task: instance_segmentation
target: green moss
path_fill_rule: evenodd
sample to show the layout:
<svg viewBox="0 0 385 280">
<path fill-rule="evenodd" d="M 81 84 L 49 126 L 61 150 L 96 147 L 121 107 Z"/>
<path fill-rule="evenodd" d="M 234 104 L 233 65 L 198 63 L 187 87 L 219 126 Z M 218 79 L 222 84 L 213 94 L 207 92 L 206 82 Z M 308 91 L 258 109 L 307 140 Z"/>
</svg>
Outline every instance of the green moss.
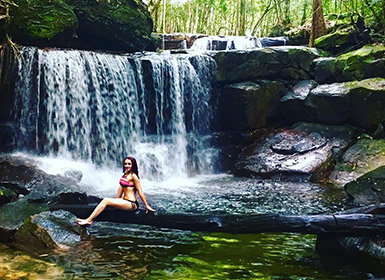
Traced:
<svg viewBox="0 0 385 280">
<path fill-rule="evenodd" d="M 354 31 L 347 29 L 349 30 L 340 30 L 333 33 L 328 34 L 324 36 L 317 38 L 314 43 L 316 48 L 327 49 L 331 47 L 337 47 L 345 44 L 351 40 L 353 36 Z"/>
<path fill-rule="evenodd" d="M 346 61 L 353 59 L 351 58 L 365 57 L 365 59 L 377 59 L 383 57 L 385 53 L 385 46 L 383 45 L 366 45 L 361 48 L 341 55 L 337 59 L 341 61 L 347 60 Z"/>
<path fill-rule="evenodd" d="M 12 37 L 20 38 L 26 36 L 35 39 L 51 39 L 64 32 L 71 32 L 77 27 L 77 18 L 72 9 L 62 0 L 17 0 L 18 7 L 12 7 L 10 11 L 10 24 L 8 28 Z"/>
</svg>

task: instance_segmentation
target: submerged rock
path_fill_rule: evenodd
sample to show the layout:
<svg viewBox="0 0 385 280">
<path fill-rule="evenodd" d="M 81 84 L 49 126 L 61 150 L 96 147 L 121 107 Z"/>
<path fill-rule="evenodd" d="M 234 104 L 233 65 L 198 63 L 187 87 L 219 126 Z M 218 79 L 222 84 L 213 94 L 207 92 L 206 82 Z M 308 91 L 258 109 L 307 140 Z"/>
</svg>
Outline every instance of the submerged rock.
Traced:
<svg viewBox="0 0 385 280">
<path fill-rule="evenodd" d="M 353 181 L 349 183 L 344 186 L 345 190 L 349 197 L 353 199 L 355 203 L 362 205 L 366 205 L 380 203 L 385 202 L 385 166 L 382 166 L 374 170 L 365 174 Z"/>
<path fill-rule="evenodd" d="M 34 215 L 27 219 L 17 232 L 16 231 L 14 245 L 22 250 L 31 252 L 35 254 L 44 253 L 48 252 L 54 249 L 65 248 L 80 241 L 80 236 L 82 233 L 82 229 L 76 223 L 76 217 L 71 213 L 61 210 L 52 212 L 47 211 Z"/>
<path fill-rule="evenodd" d="M 219 90 L 219 116 L 222 128 L 226 130 L 233 130 L 237 131 L 242 130 L 251 130 L 265 126 L 266 120 L 272 112 L 276 109 L 278 101 L 284 88 L 282 83 L 275 81 L 259 81 L 258 83 L 248 82 L 233 84 L 226 86 Z"/>
<path fill-rule="evenodd" d="M 336 165 L 330 177 L 332 182 L 340 185 L 344 185 L 350 182 L 355 180 L 359 177 L 381 166 L 385 166 L 385 139 L 360 139 L 343 154 L 340 161 Z"/>
<path fill-rule="evenodd" d="M 236 164 L 236 174 L 241 175 L 274 178 L 283 178 L 291 180 L 306 180 L 319 181 L 325 178 L 331 171 L 337 158 L 346 147 L 351 144 L 354 138 L 355 129 L 343 126 L 328 126 L 306 123 L 295 125 L 292 129 L 283 129 L 272 133 L 261 139 L 255 144 L 243 150 L 238 157 Z"/>
<path fill-rule="evenodd" d="M 385 261 L 385 242 L 382 237 L 370 236 L 343 236 L 324 234 L 317 236 L 316 247 L 317 253 L 325 257 L 330 258 L 330 256 L 336 256 L 340 257 L 347 256 L 352 257 L 362 262 L 365 261 L 374 264 L 383 266 L 383 264 Z"/>
<path fill-rule="evenodd" d="M 373 77 L 385 77 L 385 45 L 365 45 L 365 46 L 357 50 L 346 53 L 334 58 L 320 58 L 314 60 L 314 64 L 315 80 L 320 83 L 326 83 L 360 80 Z"/>
</svg>

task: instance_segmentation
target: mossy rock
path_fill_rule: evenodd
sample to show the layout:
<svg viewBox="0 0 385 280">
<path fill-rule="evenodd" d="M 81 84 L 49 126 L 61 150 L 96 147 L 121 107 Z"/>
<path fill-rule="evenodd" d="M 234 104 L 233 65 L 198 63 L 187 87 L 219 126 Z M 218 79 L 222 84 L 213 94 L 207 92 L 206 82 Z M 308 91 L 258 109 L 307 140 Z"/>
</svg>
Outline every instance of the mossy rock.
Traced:
<svg viewBox="0 0 385 280">
<path fill-rule="evenodd" d="M 78 40 L 84 45 L 89 45 L 93 48 L 107 50 L 126 51 L 131 52 L 144 50 L 151 40 L 150 37 L 153 26 L 153 22 L 148 12 L 141 2 L 133 0 L 99 0 L 65 0 L 67 4 L 71 6 L 77 15 L 79 22 L 79 26 L 77 30 Z"/>
<path fill-rule="evenodd" d="M 319 48 L 329 52 L 336 53 L 342 52 L 353 45 L 357 43 L 357 39 L 358 33 L 352 28 L 346 28 L 348 29 L 339 30 L 320 37 L 316 39 L 314 43 L 316 48 Z"/>
<path fill-rule="evenodd" d="M 315 81 L 322 83 L 325 83 L 360 80 L 375 77 L 385 77 L 385 45 L 373 45 L 366 45 L 357 50 L 346 53 L 335 58 L 321 58 L 314 60 Z"/>
<path fill-rule="evenodd" d="M 385 165 L 385 139 L 359 139 L 356 143 L 347 150 L 342 156 L 340 162 L 337 163 L 330 177 L 333 182 L 342 185 L 344 185 L 377 168 Z"/>
<path fill-rule="evenodd" d="M 288 37 L 291 45 L 306 45 L 309 43 L 310 35 L 310 26 L 311 25 L 307 24 L 299 27 L 292 28 L 289 30 L 284 32 L 284 35 Z"/>
<path fill-rule="evenodd" d="M 0 186 L 0 205 L 8 203 L 17 198 L 17 194 L 11 190 Z"/>
<path fill-rule="evenodd" d="M 385 120 L 385 78 L 372 78 L 360 81 L 356 81 L 341 83 L 323 84 L 313 89 L 307 97 L 305 101 L 305 106 L 306 118 L 316 122 L 330 124 L 340 124 L 349 123 L 355 126 L 364 128 L 373 131 Z"/>
<path fill-rule="evenodd" d="M 38 0 L 16 0 L 17 7 L 12 7 L 10 11 L 10 23 L 6 29 L 14 41 L 23 45 L 31 45 L 41 47 L 66 47 L 95 50 L 125 51 L 129 52 L 142 51 L 150 42 L 150 36 L 153 26 L 153 22 L 148 12 L 141 2 L 132 0 Z"/>
<path fill-rule="evenodd" d="M 367 205 L 381 203 L 385 203 L 385 166 L 382 166 L 372 171 L 367 173 L 356 180 L 349 183 L 344 186 L 345 190 L 349 196 L 354 199 L 354 202 L 363 205 Z"/>
<path fill-rule="evenodd" d="M 60 46 L 65 44 L 65 41 L 73 35 L 78 23 L 77 18 L 71 7 L 62 0 L 19 0 L 14 2 L 19 6 L 11 6 L 10 13 L 10 22 L 7 28 L 9 34 L 17 43 L 28 45 L 32 44 L 34 45 L 43 46 L 55 44 Z"/>
<path fill-rule="evenodd" d="M 24 223 L 15 234 L 15 240 L 14 244 L 16 247 L 28 252 L 32 252 L 34 254 L 46 253 L 57 248 L 65 248 L 69 245 L 74 244 L 80 241 L 80 236 L 83 231 L 76 223 L 76 217 L 72 214 L 63 210 L 53 212 L 47 211 L 31 216 L 24 221 Z"/>
</svg>

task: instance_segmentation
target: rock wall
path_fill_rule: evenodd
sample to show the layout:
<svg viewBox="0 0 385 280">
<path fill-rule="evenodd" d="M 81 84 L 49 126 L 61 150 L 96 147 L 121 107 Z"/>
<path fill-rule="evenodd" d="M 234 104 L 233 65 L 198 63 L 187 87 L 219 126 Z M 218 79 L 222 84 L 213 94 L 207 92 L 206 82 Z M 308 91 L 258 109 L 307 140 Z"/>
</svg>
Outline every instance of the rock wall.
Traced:
<svg viewBox="0 0 385 280">
<path fill-rule="evenodd" d="M 236 174 L 269 178 L 285 178 L 291 180 L 331 181 L 342 185 L 360 176 L 344 174 L 344 179 L 340 178 L 341 166 L 338 162 L 345 157 L 345 151 L 356 143 L 358 138 L 380 138 L 384 136 L 383 123 L 385 119 L 385 82 L 382 64 L 384 60 L 384 45 L 366 45 L 360 49 L 335 57 L 326 57 L 324 52 L 303 47 L 276 47 L 247 51 L 216 52 L 211 54 L 217 62 L 218 98 L 218 114 L 221 136 L 230 139 L 225 145 L 218 144 L 226 151 L 225 160 L 230 155 L 238 157 L 229 168 Z M 362 175 L 382 165 L 381 158 L 379 162 L 369 165 L 359 172 Z M 369 151 L 364 159 L 349 159 L 359 165 L 371 156 Z M 366 146 L 360 145 L 359 154 L 365 154 Z M 245 137 L 233 137 L 234 131 L 242 133 Z M 379 147 L 376 143 L 383 140 L 372 139 L 374 146 Z M 315 145 L 320 141 L 325 141 L 326 145 Z M 301 127 L 308 127 L 304 132 Z M 383 153 L 380 147 L 377 152 Z"/>
</svg>

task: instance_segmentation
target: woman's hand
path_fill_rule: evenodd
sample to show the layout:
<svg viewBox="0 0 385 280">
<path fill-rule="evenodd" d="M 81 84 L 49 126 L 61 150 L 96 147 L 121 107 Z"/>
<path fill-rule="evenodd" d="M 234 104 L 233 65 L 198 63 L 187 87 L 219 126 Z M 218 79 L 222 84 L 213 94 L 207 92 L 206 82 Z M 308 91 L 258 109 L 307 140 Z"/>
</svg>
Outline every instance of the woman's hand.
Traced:
<svg viewBox="0 0 385 280">
<path fill-rule="evenodd" d="M 157 211 L 149 206 L 146 206 L 146 215 L 150 210 L 150 212 L 154 212 Z"/>
</svg>

